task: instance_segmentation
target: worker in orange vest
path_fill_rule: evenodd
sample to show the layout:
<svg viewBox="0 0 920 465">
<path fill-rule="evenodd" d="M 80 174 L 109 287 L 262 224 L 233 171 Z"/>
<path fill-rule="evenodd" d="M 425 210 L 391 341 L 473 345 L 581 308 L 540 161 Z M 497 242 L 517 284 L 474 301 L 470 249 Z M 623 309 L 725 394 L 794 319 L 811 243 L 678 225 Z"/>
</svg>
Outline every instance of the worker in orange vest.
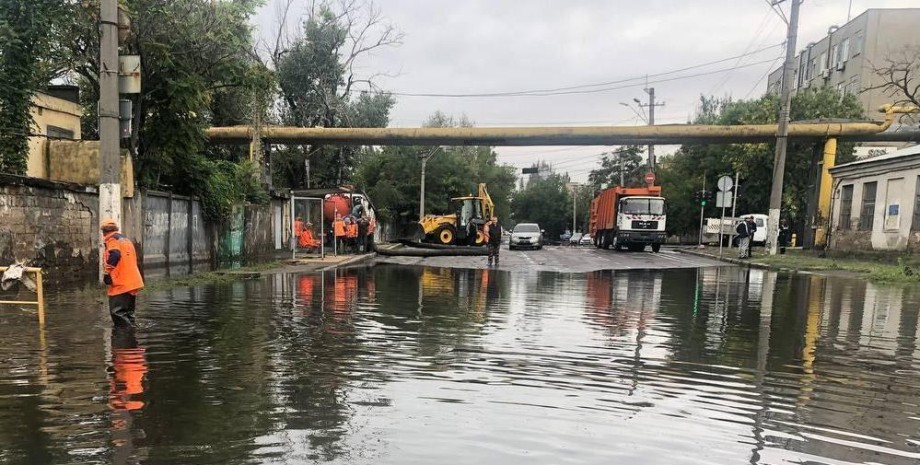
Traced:
<svg viewBox="0 0 920 465">
<path fill-rule="evenodd" d="M 345 224 L 340 214 L 336 214 L 336 218 L 333 222 L 333 231 L 337 247 L 336 249 L 336 253 L 344 253 L 344 245 L 346 233 Z"/>
<path fill-rule="evenodd" d="M 346 237 L 349 249 L 352 253 L 356 253 L 356 244 L 358 232 L 358 226 L 356 221 L 351 217 L 347 217 L 345 221 L 346 221 Z"/>
<path fill-rule="evenodd" d="M 297 217 L 294 222 L 293 225 L 293 233 L 295 238 L 299 238 L 304 228 L 304 223 L 301 217 Z"/>
<path fill-rule="evenodd" d="M 313 234 L 312 229 L 312 223 L 308 222 L 301 230 L 299 237 L 299 247 L 304 248 L 319 248 L 319 242 Z"/>
<path fill-rule="evenodd" d="M 134 244 L 127 238 L 119 233 L 119 229 L 114 220 L 108 219 L 101 223 L 100 228 L 104 238 L 105 249 L 103 255 L 104 281 L 108 288 L 109 306 L 111 318 L 116 326 L 134 326 L 135 322 L 134 316 L 137 294 L 144 284 L 138 265 Z"/>
</svg>

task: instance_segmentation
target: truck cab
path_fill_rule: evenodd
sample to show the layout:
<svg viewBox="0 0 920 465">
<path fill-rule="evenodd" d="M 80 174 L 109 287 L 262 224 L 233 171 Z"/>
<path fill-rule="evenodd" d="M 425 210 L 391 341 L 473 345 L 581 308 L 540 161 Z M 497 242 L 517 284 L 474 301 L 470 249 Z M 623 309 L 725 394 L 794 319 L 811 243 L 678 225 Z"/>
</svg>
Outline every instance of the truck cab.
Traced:
<svg viewBox="0 0 920 465">
<path fill-rule="evenodd" d="M 630 250 L 635 251 L 644 249 L 646 245 L 651 245 L 654 252 L 658 252 L 661 244 L 665 241 L 666 211 L 665 198 L 656 196 L 628 196 L 620 199 L 617 210 L 617 227 L 612 247 L 619 249 L 625 246 Z"/>
</svg>

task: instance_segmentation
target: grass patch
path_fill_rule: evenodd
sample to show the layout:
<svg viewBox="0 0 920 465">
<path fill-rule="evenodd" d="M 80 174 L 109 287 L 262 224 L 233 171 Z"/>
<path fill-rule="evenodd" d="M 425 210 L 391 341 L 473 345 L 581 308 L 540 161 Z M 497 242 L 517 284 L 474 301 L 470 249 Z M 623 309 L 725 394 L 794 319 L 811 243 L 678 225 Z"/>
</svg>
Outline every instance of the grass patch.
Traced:
<svg viewBox="0 0 920 465">
<path fill-rule="evenodd" d="M 754 256 L 753 262 L 780 268 L 786 268 L 804 271 L 839 271 L 855 273 L 864 276 L 873 281 L 896 283 L 920 283 L 920 263 L 915 260 L 898 259 L 896 263 L 885 263 L 863 259 L 855 259 L 839 257 L 829 257 L 823 258 L 809 252 L 799 251 L 790 251 L 783 255 L 768 256 L 770 255 Z"/>
<path fill-rule="evenodd" d="M 165 290 L 177 287 L 193 287 L 203 285 L 227 283 L 237 281 L 249 277 L 249 273 L 259 273 L 265 271 L 272 270 L 284 266 L 284 262 L 278 261 L 273 261 L 245 267 L 220 269 L 204 273 L 198 273 L 185 276 L 169 278 L 145 286 L 145 291 L 154 292 Z"/>
</svg>

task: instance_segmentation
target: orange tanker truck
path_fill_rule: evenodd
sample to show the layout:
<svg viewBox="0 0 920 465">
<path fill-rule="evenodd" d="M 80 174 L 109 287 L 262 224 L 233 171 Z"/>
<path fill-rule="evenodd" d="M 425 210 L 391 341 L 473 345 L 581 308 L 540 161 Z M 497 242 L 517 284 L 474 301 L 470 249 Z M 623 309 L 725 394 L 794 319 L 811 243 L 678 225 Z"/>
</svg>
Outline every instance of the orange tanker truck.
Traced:
<svg viewBox="0 0 920 465">
<path fill-rule="evenodd" d="M 661 186 L 630 188 L 617 186 L 603 190 L 593 199 L 591 204 L 589 229 L 596 247 L 608 249 L 612 247 L 619 252 L 625 247 L 631 251 L 641 251 L 649 244 L 653 252 L 658 252 L 666 237 L 666 213 L 665 200 L 661 195 Z"/>
</svg>

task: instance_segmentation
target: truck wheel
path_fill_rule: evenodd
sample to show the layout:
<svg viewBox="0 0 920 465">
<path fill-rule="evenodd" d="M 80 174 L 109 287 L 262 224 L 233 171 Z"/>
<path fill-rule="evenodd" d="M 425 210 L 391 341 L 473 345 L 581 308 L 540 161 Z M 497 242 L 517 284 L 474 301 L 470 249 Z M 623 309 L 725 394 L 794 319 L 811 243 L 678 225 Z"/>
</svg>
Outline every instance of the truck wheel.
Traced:
<svg viewBox="0 0 920 465">
<path fill-rule="evenodd" d="M 660 250 L 661 244 L 657 243 L 653 244 L 652 244 L 651 248 L 654 253 L 658 253 Z"/>
<path fill-rule="evenodd" d="M 454 244 L 456 237 L 456 231 L 454 227 L 450 225 L 442 225 L 435 230 L 434 235 L 436 242 L 440 244 L 446 245 L 450 245 Z"/>
<path fill-rule="evenodd" d="M 617 239 L 619 238 L 614 237 L 613 240 L 613 244 L 612 244 L 615 251 L 620 252 L 623 250 L 623 246 L 621 242 Z"/>
</svg>

